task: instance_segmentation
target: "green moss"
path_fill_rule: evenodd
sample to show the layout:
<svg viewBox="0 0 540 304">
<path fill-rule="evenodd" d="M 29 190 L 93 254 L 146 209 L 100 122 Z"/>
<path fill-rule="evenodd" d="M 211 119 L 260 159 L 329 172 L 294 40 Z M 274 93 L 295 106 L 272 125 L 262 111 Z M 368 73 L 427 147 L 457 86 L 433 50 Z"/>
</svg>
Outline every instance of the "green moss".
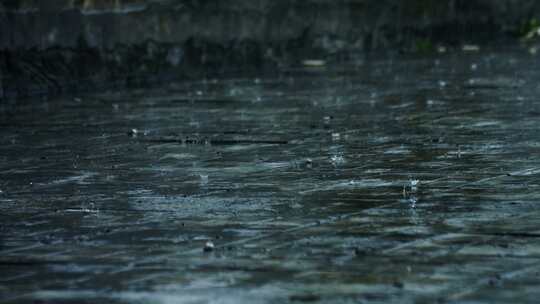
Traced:
<svg viewBox="0 0 540 304">
<path fill-rule="evenodd" d="M 418 39 L 417 41 L 416 39 L 415 45 L 414 47 L 416 52 L 423 53 L 430 53 L 435 51 L 435 47 L 432 41 L 428 39 Z"/>
<path fill-rule="evenodd" d="M 448 5 L 446 1 L 426 0 L 417 0 L 415 1 L 410 1 L 405 5 L 402 8 L 406 16 L 414 16 L 418 18 L 427 18 L 439 16 L 441 12 L 444 12 Z"/>
<path fill-rule="evenodd" d="M 540 36 L 540 22 L 537 18 L 533 18 L 523 23 L 520 28 L 520 37 L 525 40 L 530 40 L 536 38 Z"/>
</svg>

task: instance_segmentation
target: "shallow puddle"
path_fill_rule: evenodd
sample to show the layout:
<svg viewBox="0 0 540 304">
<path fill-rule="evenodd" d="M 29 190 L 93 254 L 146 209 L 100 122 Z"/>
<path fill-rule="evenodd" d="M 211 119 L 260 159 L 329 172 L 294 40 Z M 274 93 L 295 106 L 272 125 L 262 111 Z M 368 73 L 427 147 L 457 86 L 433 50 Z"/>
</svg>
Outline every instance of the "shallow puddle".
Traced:
<svg viewBox="0 0 540 304">
<path fill-rule="evenodd" d="M 435 58 L 366 61 L 315 68 L 306 67 L 283 70 L 280 76 L 207 80 L 169 84 L 156 88 L 96 93 L 92 95 L 46 101 L 28 100 L 0 106 L 0 297 L 1 302 L 21 303 L 42 300 L 46 302 L 176 303 L 389 302 L 533 302 L 539 296 L 540 266 L 539 150 L 540 74 L 536 61 L 524 51 L 482 52 L 471 54 L 445 54 Z M 209 240 L 215 246 L 203 251 Z"/>
</svg>

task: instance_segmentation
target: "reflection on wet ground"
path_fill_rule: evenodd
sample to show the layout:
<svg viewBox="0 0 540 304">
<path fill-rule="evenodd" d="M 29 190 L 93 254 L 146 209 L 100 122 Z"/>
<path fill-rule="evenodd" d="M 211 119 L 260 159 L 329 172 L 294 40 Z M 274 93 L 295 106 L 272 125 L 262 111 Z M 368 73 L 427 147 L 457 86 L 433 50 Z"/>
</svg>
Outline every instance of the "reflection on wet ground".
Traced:
<svg viewBox="0 0 540 304">
<path fill-rule="evenodd" d="M 0 272 L 0 298 L 1 302 L 122 303 L 228 303 L 337 302 L 341 303 L 534 302 L 540 295 L 540 209 L 537 205 L 540 194 L 540 102 L 540 71 L 534 57 L 516 52 L 453 54 L 421 59 L 359 61 L 316 68 L 287 69 L 275 77 L 245 77 L 167 84 L 159 88 L 96 93 L 86 97 L 1 104 L 0 113 Z"/>
</svg>

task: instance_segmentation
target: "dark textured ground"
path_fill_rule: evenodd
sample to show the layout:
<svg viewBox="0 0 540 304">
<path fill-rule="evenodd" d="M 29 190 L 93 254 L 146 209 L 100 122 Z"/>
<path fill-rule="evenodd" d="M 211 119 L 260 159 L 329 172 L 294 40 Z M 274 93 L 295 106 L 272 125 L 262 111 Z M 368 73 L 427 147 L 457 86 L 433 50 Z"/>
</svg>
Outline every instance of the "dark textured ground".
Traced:
<svg viewBox="0 0 540 304">
<path fill-rule="evenodd" d="M 363 59 L 319 68 L 284 69 L 277 77 L 222 79 L 164 85 L 154 89 L 104 92 L 73 98 L 0 104 L 0 303 L 279 303 L 287 302 L 356 303 L 511 303 L 535 303 L 540 295 L 540 206 L 539 68 L 535 57 L 519 50 L 506 52 L 454 53 L 396 61 Z M 202 252 L 208 240 L 216 244 L 213 252 Z"/>
</svg>

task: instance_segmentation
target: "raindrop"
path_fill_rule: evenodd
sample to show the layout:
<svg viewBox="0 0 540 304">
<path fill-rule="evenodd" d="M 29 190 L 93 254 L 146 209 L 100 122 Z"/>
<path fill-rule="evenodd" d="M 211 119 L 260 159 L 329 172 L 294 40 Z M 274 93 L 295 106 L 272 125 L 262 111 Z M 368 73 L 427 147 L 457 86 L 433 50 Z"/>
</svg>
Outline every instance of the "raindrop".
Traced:
<svg viewBox="0 0 540 304">
<path fill-rule="evenodd" d="M 324 122 L 324 127 L 325 129 L 329 129 L 330 127 L 330 123 L 333 117 L 331 116 L 324 116 L 323 120 Z"/>
<path fill-rule="evenodd" d="M 412 179 L 412 177 L 409 181 L 410 185 L 410 188 L 411 192 L 416 192 L 418 188 L 420 181 L 417 179 Z"/>
<path fill-rule="evenodd" d="M 418 198 L 414 196 L 410 196 L 408 200 L 409 203 L 411 208 L 416 208 L 416 203 L 418 202 Z"/>
<path fill-rule="evenodd" d="M 204 252 L 211 252 L 215 249 L 215 245 L 211 241 L 207 241 L 204 246 L 203 249 Z"/>
<path fill-rule="evenodd" d="M 466 44 L 462 46 L 462 51 L 467 52 L 477 52 L 481 49 L 480 48 L 478 45 Z"/>
<path fill-rule="evenodd" d="M 198 176 L 200 177 L 200 181 L 201 185 L 205 185 L 208 184 L 209 179 L 208 176 L 209 175 L 205 175 L 201 174 Z"/>
<path fill-rule="evenodd" d="M 137 137 L 138 133 L 139 133 L 137 129 L 134 128 L 130 130 L 127 134 L 132 137 Z"/>
<path fill-rule="evenodd" d="M 326 65 L 326 63 L 324 60 L 316 59 L 307 59 L 302 61 L 302 64 L 307 67 L 321 67 Z"/>
</svg>

